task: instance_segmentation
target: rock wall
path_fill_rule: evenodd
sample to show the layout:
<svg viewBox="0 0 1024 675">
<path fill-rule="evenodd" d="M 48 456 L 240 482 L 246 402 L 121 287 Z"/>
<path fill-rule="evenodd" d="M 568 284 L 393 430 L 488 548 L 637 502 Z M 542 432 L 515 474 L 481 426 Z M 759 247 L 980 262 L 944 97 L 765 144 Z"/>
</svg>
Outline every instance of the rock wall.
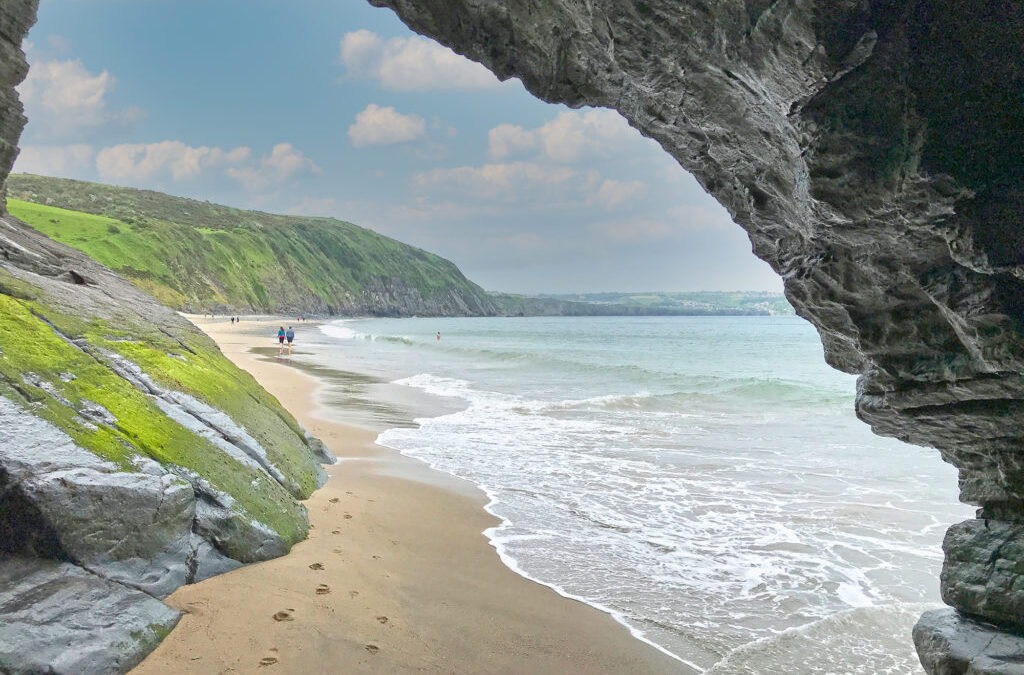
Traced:
<svg viewBox="0 0 1024 675">
<path fill-rule="evenodd" d="M 370 0 L 372 5 L 392 7 L 407 25 L 486 65 L 501 78 L 518 77 L 533 94 L 549 102 L 614 108 L 645 135 L 653 138 L 722 203 L 750 236 L 754 252 L 783 276 L 788 300 L 819 330 L 829 365 L 860 376 L 856 411 L 878 433 L 933 447 L 960 470 L 961 500 L 980 506 L 978 519 L 950 528 L 941 591 L 952 610 L 923 618 L 914 634 L 922 660 L 932 673 L 1024 672 L 1005 640 L 1024 629 L 1020 552 L 1024 543 L 1024 233 L 1020 215 L 1024 210 L 1024 8 L 1017 0 L 829 0 Z M 1004 651 L 1002 660 L 983 650 L 989 640 Z"/>
<path fill-rule="evenodd" d="M 26 121 L 15 87 L 23 81 L 29 69 L 21 45 L 31 26 L 35 23 L 38 0 L 5 0 L 0 6 L 0 213 L 4 194 L 4 182 L 18 154 L 18 141 Z"/>
<path fill-rule="evenodd" d="M 248 374 L 235 367 L 200 330 L 84 254 L 49 239 L 0 209 L 0 674 L 32 673 L 100 674 L 126 672 L 154 648 L 181 616 L 159 600 L 180 586 L 284 553 L 309 530 L 302 500 L 327 478 L 319 463 L 333 460 L 320 442 L 310 436 Z M 35 17 L 36 1 L 6 0 L 0 4 L 0 189 L 17 154 L 17 142 L 24 120 L 14 89 L 27 72 L 20 45 Z"/>
<path fill-rule="evenodd" d="M 310 436 L 248 375 L 231 364 L 208 338 L 182 318 L 82 254 L 50 240 L 8 215 L 0 216 L 0 673 L 123 673 L 143 658 L 175 624 L 180 614 L 158 601 L 182 585 L 284 554 L 308 532 L 308 520 L 300 502 L 327 479 L 319 463 L 331 460 L 320 442 Z"/>
</svg>

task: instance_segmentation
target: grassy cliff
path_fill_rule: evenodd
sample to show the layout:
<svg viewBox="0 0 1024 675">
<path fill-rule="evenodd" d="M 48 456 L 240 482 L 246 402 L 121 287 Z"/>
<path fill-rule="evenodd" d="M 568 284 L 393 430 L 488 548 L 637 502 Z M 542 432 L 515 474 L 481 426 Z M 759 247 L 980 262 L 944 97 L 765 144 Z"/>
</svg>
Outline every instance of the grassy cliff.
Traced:
<svg viewBox="0 0 1024 675">
<path fill-rule="evenodd" d="M 325 218 L 277 215 L 243 210 L 153 192 L 64 179 L 18 174 L 8 177 L 8 212 L 50 237 L 78 249 L 117 272 L 170 307 L 194 312 L 219 311 L 283 313 L 348 313 L 378 315 L 470 315 L 494 313 L 492 301 L 482 289 L 466 279 L 452 262 L 344 221 Z"/>
</svg>

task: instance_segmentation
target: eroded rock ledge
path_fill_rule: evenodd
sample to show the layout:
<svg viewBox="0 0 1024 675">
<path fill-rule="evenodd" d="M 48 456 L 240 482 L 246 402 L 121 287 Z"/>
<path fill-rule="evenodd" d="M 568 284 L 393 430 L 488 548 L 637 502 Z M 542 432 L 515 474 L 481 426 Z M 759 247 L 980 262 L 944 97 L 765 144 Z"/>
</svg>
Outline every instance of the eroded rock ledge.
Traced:
<svg viewBox="0 0 1024 675">
<path fill-rule="evenodd" d="M 147 655 L 176 623 L 181 614 L 159 601 L 181 585 L 285 553 L 309 531 L 306 510 L 300 502 L 327 479 L 318 462 L 333 459 L 251 376 L 235 367 L 199 329 L 84 254 L 50 240 L 0 209 L 0 673 L 16 675 L 31 673 L 101 674 L 125 672 Z M 27 72 L 20 44 L 35 18 L 36 0 L 4 0 L 0 5 L 0 184 L 7 177 L 24 120 L 14 89 Z"/>
<path fill-rule="evenodd" d="M 947 604 L 981 620 L 928 615 L 914 634 L 922 660 L 931 673 L 1024 673 L 1020 660 L 984 657 L 985 644 L 995 645 L 1024 628 L 1021 552 L 1024 548 L 1024 280 L 1024 159 L 1024 5 L 1015 0 L 659 0 L 368 0 L 394 9 L 409 26 L 486 65 L 501 78 L 518 77 L 533 94 L 546 101 L 614 108 L 645 135 L 656 140 L 717 199 L 748 232 L 755 252 L 783 276 L 789 301 L 818 328 L 831 366 L 860 375 L 856 411 L 878 433 L 937 448 L 960 471 L 961 500 L 981 506 L 978 519 L 953 527 L 946 541 L 942 591 Z M 943 646 L 954 644 L 961 655 L 974 651 L 970 666 Z"/>
</svg>

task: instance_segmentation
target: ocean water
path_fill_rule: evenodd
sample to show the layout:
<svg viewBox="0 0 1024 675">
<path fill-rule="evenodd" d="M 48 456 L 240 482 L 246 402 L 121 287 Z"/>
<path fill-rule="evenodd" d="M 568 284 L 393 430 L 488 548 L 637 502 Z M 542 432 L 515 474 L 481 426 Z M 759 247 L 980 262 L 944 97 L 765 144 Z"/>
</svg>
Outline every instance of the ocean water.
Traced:
<svg viewBox="0 0 1024 675">
<path fill-rule="evenodd" d="M 525 575 L 610 612 L 640 636 L 680 659 L 680 672 L 891 674 L 920 673 L 909 632 L 920 611 L 937 605 L 942 536 L 947 526 L 973 514 L 956 500 L 956 473 L 933 451 L 874 436 L 853 414 L 854 378 L 826 367 L 814 328 L 797 317 L 602 317 L 588 318 L 374 319 L 333 322 L 299 335 L 306 362 L 360 374 L 336 382 L 329 396 L 344 403 L 350 421 L 382 430 L 378 442 L 482 487 L 503 524 L 486 533 L 507 565 Z"/>
</svg>

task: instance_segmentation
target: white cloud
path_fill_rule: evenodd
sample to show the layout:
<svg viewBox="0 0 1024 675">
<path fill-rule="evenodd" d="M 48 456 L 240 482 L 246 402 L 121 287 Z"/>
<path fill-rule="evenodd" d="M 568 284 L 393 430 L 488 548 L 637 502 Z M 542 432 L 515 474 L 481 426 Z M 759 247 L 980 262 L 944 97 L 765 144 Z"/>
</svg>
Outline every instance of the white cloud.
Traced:
<svg viewBox="0 0 1024 675">
<path fill-rule="evenodd" d="M 527 130 L 518 125 L 504 124 L 494 128 L 489 133 L 489 155 L 495 159 L 502 159 L 532 151 L 540 151 L 549 160 L 562 163 L 571 163 L 590 157 L 609 157 L 616 153 L 625 152 L 628 143 L 634 143 L 641 138 L 618 113 L 608 110 L 589 110 L 584 112 L 574 111 L 562 111 L 552 120 L 533 130 Z"/>
<path fill-rule="evenodd" d="M 94 153 L 94 149 L 91 145 L 83 144 L 72 144 L 61 146 L 27 145 L 21 148 L 13 170 L 17 172 L 30 173 L 49 176 L 74 177 L 91 166 Z"/>
<path fill-rule="evenodd" d="M 101 149 L 96 157 L 96 168 L 102 177 L 109 179 L 145 180 L 168 170 L 175 182 L 197 176 L 207 167 L 243 164 L 251 158 L 251 150 L 247 147 L 238 147 L 228 151 L 215 147 L 191 147 L 179 141 L 164 141 L 150 144 L 122 144 Z"/>
<path fill-rule="evenodd" d="M 499 80 L 483 66 L 463 57 L 431 40 L 418 36 L 403 38 L 384 39 L 370 31 L 364 29 L 346 34 L 340 41 L 340 59 L 350 77 L 378 80 L 383 88 L 394 91 L 420 91 L 474 89 L 488 89 L 500 86 Z"/>
<path fill-rule="evenodd" d="M 539 140 L 536 132 L 525 130 L 522 126 L 510 124 L 502 124 L 491 129 L 488 134 L 488 155 L 494 159 L 502 159 L 537 148 Z"/>
<path fill-rule="evenodd" d="M 469 199 L 492 199 L 501 198 L 529 203 L 531 198 L 541 194 L 552 195 L 558 198 L 584 190 L 596 182 L 596 175 L 591 172 L 580 172 L 567 167 L 545 165 L 527 162 L 515 162 L 503 164 L 490 164 L 479 167 L 466 166 L 449 169 L 436 169 L 414 176 L 414 186 L 421 191 L 435 192 L 456 192 Z"/>
<path fill-rule="evenodd" d="M 289 143 L 281 143 L 274 146 L 270 155 L 263 156 L 256 165 L 249 165 L 237 168 L 233 167 L 227 170 L 227 174 L 239 181 L 246 190 L 253 191 L 263 190 L 283 183 L 297 175 L 321 172 L 320 167 Z"/>
<path fill-rule="evenodd" d="M 116 79 L 105 70 L 98 74 L 88 71 L 79 60 L 53 60 L 33 63 L 25 80 L 18 88 L 20 97 L 25 106 L 32 132 L 50 137 L 76 134 L 107 125 L 123 125 L 137 122 L 145 116 L 139 108 L 129 108 L 117 111 L 110 110 L 107 104 L 107 96 L 114 88 Z"/>
<path fill-rule="evenodd" d="M 612 209 L 625 203 L 636 199 L 646 193 L 647 185 L 642 181 L 622 181 L 609 179 L 603 181 L 591 198 L 590 202 L 608 209 Z"/>
<path fill-rule="evenodd" d="M 415 140 L 424 136 L 426 132 L 426 121 L 416 114 L 400 114 L 392 107 L 381 107 L 375 104 L 369 104 L 364 110 L 357 114 L 355 123 L 349 127 L 348 134 L 354 147 L 361 147 L 400 143 Z"/>
</svg>

